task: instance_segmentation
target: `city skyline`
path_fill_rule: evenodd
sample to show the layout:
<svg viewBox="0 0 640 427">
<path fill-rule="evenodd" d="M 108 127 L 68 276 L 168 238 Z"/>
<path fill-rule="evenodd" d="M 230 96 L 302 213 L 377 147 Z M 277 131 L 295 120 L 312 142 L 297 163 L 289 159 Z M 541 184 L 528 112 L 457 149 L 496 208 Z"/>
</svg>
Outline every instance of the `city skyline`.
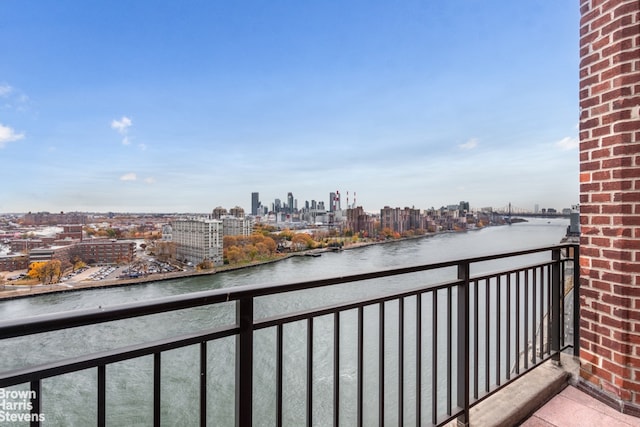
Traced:
<svg viewBox="0 0 640 427">
<path fill-rule="evenodd" d="M 231 4 L 141 2 L 126 7 L 109 4 L 87 6 L 77 1 L 37 4 L 9 0 L 0 4 L 0 48 L 6 53 L 0 68 L 0 212 L 56 211 L 121 212 L 207 212 L 216 206 L 241 206 L 250 213 L 250 193 L 258 190 L 265 200 L 284 199 L 289 191 L 327 202 L 329 191 L 357 192 L 358 205 L 372 213 L 386 206 L 436 207 L 469 199 L 475 207 L 512 205 L 563 208 L 578 203 L 578 12 L 571 2 L 505 2 L 491 5 L 467 0 L 438 3 L 366 4 L 362 2 L 309 4 L 285 1 L 265 4 L 253 1 Z"/>
</svg>

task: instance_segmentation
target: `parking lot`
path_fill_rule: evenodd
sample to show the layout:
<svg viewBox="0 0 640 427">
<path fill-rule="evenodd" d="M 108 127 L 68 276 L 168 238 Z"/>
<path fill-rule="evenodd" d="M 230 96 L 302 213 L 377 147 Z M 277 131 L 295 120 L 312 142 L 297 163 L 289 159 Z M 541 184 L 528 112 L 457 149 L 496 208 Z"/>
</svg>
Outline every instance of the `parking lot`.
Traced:
<svg viewBox="0 0 640 427">
<path fill-rule="evenodd" d="M 113 266 L 111 265 L 86 267 L 64 276 L 61 281 L 71 283 L 85 281 L 91 281 L 98 282 L 106 280 L 129 279 L 148 276 L 153 274 L 174 272 L 181 270 L 169 264 L 154 260 L 147 260 L 143 262 L 137 262 L 130 265 L 120 266 Z"/>
</svg>

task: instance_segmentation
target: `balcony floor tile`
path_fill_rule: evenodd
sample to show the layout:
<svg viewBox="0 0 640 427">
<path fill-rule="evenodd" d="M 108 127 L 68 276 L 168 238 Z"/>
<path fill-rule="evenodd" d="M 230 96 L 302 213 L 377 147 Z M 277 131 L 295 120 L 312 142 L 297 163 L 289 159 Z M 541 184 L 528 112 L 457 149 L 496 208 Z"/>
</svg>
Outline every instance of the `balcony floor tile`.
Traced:
<svg viewBox="0 0 640 427">
<path fill-rule="evenodd" d="M 629 415 L 623 414 L 572 386 L 568 386 L 560 393 L 554 397 L 522 424 L 523 427 L 540 427 L 545 426 L 568 427 L 598 426 L 615 427 L 640 427 L 640 419 Z"/>
</svg>

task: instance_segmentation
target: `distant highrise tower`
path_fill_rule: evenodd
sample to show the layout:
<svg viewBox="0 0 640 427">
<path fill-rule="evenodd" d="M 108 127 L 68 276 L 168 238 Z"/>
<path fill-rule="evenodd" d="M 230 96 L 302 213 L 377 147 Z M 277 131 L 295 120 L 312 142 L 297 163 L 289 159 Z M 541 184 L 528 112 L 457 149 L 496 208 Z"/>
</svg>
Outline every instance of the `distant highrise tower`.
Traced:
<svg viewBox="0 0 640 427">
<path fill-rule="evenodd" d="M 251 196 L 251 214 L 255 216 L 258 214 L 259 202 L 259 193 L 257 192 L 253 192 Z"/>
<path fill-rule="evenodd" d="M 294 209 L 294 200 L 293 196 L 291 192 L 289 192 L 287 196 L 287 209 L 289 213 L 293 213 Z"/>
</svg>

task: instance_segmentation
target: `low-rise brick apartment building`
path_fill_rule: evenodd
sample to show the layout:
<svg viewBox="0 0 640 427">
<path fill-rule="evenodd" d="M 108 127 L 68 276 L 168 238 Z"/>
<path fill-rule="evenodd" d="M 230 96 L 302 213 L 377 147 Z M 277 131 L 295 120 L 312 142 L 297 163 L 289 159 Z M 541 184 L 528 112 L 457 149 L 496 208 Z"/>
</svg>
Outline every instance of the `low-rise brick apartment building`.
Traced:
<svg viewBox="0 0 640 427">
<path fill-rule="evenodd" d="M 62 261 L 63 266 L 70 266 L 73 259 L 79 259 L 88 264 L 107 264 L 128 263 L 134 259 L 136 246 L 135 242 L 122 240 L 108 239 L 83 239 L 82 224 L 61 225 L 63 231 L 54 237 L 44 237 L 36 239 L 14 239 L 9 242 L 11 252 L 18 255 L 11 255 L 0 257 L 0 271 L 10 271 L 27 268 L 31 262 L 56 260 Z"/>
</svg>

